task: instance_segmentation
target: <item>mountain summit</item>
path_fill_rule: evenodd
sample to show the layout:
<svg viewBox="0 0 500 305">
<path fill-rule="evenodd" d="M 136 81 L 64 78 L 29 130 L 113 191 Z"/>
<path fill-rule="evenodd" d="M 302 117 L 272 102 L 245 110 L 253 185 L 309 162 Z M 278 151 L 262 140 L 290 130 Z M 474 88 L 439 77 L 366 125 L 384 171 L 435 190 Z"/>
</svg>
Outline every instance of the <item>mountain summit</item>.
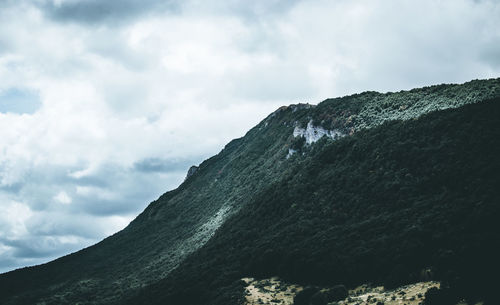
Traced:
<svg viewBox="0 0 500 305">
<path fill-rule="evenodd" d="M 498 226 L 500 190 L 500 79 L 474 80 L 460 85 L 438 85 L 394 93 L 367 92 L 323 101 L 317 105 L 301 104 L 280 107 L 241 138 L 229 142 L 220 153 L 189 169 L 186 179 L 179 187 L 160 196 L 123 230 L 90 247 L 42 265 L 20 269 L 0 275 L 0 304 L 241 304 L 245 302 L 242 278 L 278 276 L 291 282 L 307 285 L 329 286 L 338 284 L 353 287 L 367 282 L 391 287 L 421 281 L 423 272 L 441 283 L 453 299 L 483 300 L 492 304 L 493 284 L 490 279 L 498 270 Z"/>
</svg>

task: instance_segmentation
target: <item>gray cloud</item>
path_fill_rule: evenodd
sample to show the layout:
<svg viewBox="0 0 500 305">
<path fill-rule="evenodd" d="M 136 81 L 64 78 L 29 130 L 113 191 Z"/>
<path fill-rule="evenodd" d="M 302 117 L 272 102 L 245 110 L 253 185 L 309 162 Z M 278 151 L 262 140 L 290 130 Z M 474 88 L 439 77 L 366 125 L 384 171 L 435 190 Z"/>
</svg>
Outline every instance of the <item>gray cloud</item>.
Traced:
<svg viewBox="0 0 500 305">
<path fill-rule="evenodd" d="M 61 251 L 60 246 L 54 240 L 48 239 L 44 239 L 37 236 L 32 238 L 24 240 L 4 240 L 0 241 L 0 242 L 6 246 L 13 248 L 13 253 L 16 257 L 21 259 L 30 258 L 36 259 L 39 258 L 53 255 Z"/>
<path fill-rule="evenodd" d="M 5 185 L 0 188 L 0 192 L 11 194 L 18 200 L 28 203 L 31 209 L 35 211 L 60 210 L 77 214 L 82 213 L 89 215 L 103 216 L 120 215 L 134 215 L 141 211 L 145 206 L 167 190 L 176 187 L 181 181 L 192 162 L 186 161 L 173 161 L 156 158 L 149 158 L 135 162 L 132 167 L 124 167 L 109 163 L 102 165 L 91 174 L 80 177 L 73 177 L 70 173 L 75 171 L 74 169 L 55 166 L 48 166 L 31 168 L 25 175 L 22 181 L 9 185 Z M 62 192 L 67 195 L 69 203 L 61 202 L 56 197 Z"/>
<path fill-rule="evenodd" d="M 52 1 L 46 1 L 40 6 L 49 17 L 57 21 L 66 22 L 78 22 L 90 24 L 99 23 L 124 23 L 131 19 L 134 19 L 153 12 L 157 14 L 167 11 L 176 11 L 178 7 L 177 1 L 159 0 L 143 0 L 139 1 L 133 0 L 109 0 L 105 1 L 95 0 L 78 0 L 74 1 L 67 1 L 60 3 Z"/>
<path fill-rule="evenodd" d="M 0 54 L 8 52 L 8 51 L 10 48 L 9 44 L 8 46 L 8 41 L 2 40 L 0 40 Z"/>
<path fill-rule="evenodd" d="M 499 42 L 500 40 L 499 34 L 496 41 L 494 42 L 492 41 L 487 43 L 483 49 L 481 50 L 480 57 L 483 62 L 488 66 L 493 67 L 496 69 L 500 69 L 500 44 L 498 44 L 498 40 Z"/>
<path fill-rule="evenodd" d="M 144 173 L 155 172 L 187 171 L 188 168 L 193 164 L 193 160 L 187 160 L 154 158 L 147 158 L 134 163 L 134 169 Z"/>
<path fill-rule="evenodd" d="M 0 185 L 0 191 L 3 192 L 15 194 L 18 194 L 22 188 L 23 187 L 23 183 L 19 182 L 15 183 L 6 185 Z"/>
<path fill-rule="evenodd" d="M 78 178 L 67 175 L 76 169 L 55 166 L 36 168 L 31 168 L 21 182 L 0 188 L 0 198 L 8 198 L 24 204 L 17 204 L 17 208 L 21 207 L 21 211 L 4 215 L 7 219 L 0 218 L 0 242 L 0 272 L 9 270 L 13 268 L 42 262 L 77 250 L 90 245 L 115 231 L 117 225 L 122 228 L 150 202 L 166 191 L 178 185 L 185 176 L 186 168 L 183 162 L 170 162 L 155 157 L 137 162 L 131 167 L 122 167 L 117 165 L 105 164 L 90 175 Z M 109 229 L 114 219 L 119 221 L 111 232 Z M 23 219 L 14 219 L 23 214 Z M 2 222 L 6 220 L 12 224 Z"/>
<path fill-rule="evenodd" d="M 6 272 L 11 270 L 14 268 L 19 266 L 19 259 L 16 259 L 12 257 L 3 257 L 0 261 L 0 272 Z"/>
<path fill-rule="evenodd" d="M 105 1 L 95 0 L 83 0 L 65 1 L 60 3 L 52 0 L 47 0 L 38 5 L 50 19 L 61 22 L 74 22 L 86 24 L 122 24 L 129 21 L 147 16 L 157 16 L 163 13 L 178 14 L 195 12 L 205 14 L 220 14 L 238 16 L 248 22 L 256 22 L 266 16 L 284 14 L 302 0 L 262 0 L 252 1 L 238 0 L 210 1 L 188 0 L 184 1 L 178 0 L 109 0 Z"/>
<path fill-rule="evenodd" d="M 264 18 L 270 18 L 285 14 L 299 2 L 307 2 L 307 0 L 257 0 L 253 1 L 239 0 L 213 1 L 201 1 L 186 1 L 185 7 L 192 10 L 194 8 L 201 11 L 217 14 L 226 14 L 240 17 L 247 22 L 253 23 L 263 21 L 265 22 Z"/>
</svg>

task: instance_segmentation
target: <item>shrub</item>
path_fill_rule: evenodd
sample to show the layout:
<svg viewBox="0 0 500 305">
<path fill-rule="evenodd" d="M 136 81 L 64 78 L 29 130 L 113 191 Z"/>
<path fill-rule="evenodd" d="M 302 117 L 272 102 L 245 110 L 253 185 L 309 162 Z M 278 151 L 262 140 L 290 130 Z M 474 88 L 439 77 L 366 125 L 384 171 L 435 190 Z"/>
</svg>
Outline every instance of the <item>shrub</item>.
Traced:
<svg viewBox="0 0 500 305">
<path fill-rule="evenodd" d="M 294 297 L 294 305 L 309 305 L 311 299 L 313 295 L 315 295 L 319 290 L 318 288 L 309 286 L 302 290 L 297 293 Z"/>
<path fill-rule="evenodd" d="M 446 288 L 444 289 L 439 289 L 435 287 L 433 287 L 426 292 L 425 297 L 424 304 L 427 305 L 454 305 L 459 301 L 455 294 L 451 293 L 451 290 Z"/>
<path fill-rule="evenodd" d="M 340 301 L 343 300 L 348 297 L 348 292 L 347 288 L 343 285 L 336 285 L 326 291 L 326 297 L 328 302 L 336 301 Z"/>
<path fill-rule="evenodd" d="M 311 297 L 310 304 L 313 305 L 325 305 L 327 304 L 327 300 L 325 295 L 323 292 L 319 291 L 318 291 Z"/>
</svg>

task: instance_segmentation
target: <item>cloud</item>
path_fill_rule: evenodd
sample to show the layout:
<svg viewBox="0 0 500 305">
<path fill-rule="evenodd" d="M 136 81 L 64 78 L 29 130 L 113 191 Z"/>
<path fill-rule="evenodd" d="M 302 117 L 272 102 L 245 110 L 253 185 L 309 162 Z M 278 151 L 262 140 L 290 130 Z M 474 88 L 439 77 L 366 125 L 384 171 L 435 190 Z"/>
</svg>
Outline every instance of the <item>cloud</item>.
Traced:
<svg viewBox="0 0 500 305">
<path fill-rule="evenodd" d="M 58 22 L 71 22 L 87 24 L 93 24 L 122 25 L 140 18 L 166 15 L 192 14 L 190 13 L 203 14 L 236 15 L 249 22 L 253 22 L 259 19 L 263 16 L 278 15 L 287 11 L 300 1 L 298 0 L 268 0 L 246 1 L 242 0 L 208 1 L 190 0 L 186 1 L 176 0 L 145 0 L 141 1 L 129 0 L 109 0 L 105 1 L 93 0 L 46 0 L 39 3 L 39 7 L 47 17 Z"/>
<path fill-rule="evenodd" d="M 159 0 L 144 0 L 140 1 L 130 0 L 109 0 L 105 1 L 93 0 L 72 0 L 68 1 L 45 1 L 40 6 L 49 18 L 59 21 L 66 22 L 71 21 L 91 24 L 104 22 L 115 23 L 122 23 L 142 16 L 145 14 L 153 12 L 160 13 L 166 11 L 175 11 L 178 6 L 177 1 Z"/>
<path fill-rule="evenodd" d="M 500 6 L 498 1 L 446 0 L 442 1 L 326 1 L 268 1 L 219 0 L 153 1 L 42 0 L 38 1 L 0 1 L 0 184 L 0 241 L 0 271 L 42 262 L 92 244 L 122 228 L 152 200 L 182 182 L 189 167 L 216 153 L 230 140 L 240 136 L 281 105 L 300 102 L 317 103 L 326 98 L 368 90 L 394 91 L 438 83 L 462 82 L 476 78 L 499 77 L 500 66 L 497 54 L 500 43 Z"/>
<path fill-rule="evenodd" d="M 28 114 L 32 114 L 38 110 L 41 106 L 41 103 L 37 94 L 38 93 L 25 89 L 14 88 L 10 88 L 2 92 L 0 90 L 0 112 L 5 113 Z"/>
<path fill-rule="evenodd" d="M 152 172 L 166 172 L 179 171 L 183 171 L 191 165 L 192 165 L 192 161 L 186 160 L 160 159 L 162 158 L 147 158 L 134 163 L 134 169 L 143 172 L 147 173 Z"/>
<path fill-rule="evenodd" d="M 142 171 L 133 167 L 123 168 L 116 166 L 103 165 L 103 167 L 96 169 L 90 174 L 78 178 L 70 177 L 63 167 L 50 166 L 41 168 L 32 168 L 24 174 L 30 178 L 21 178 L 15 189 L 0 189 L 0 197 L 3 212 L 0 218 L 0 259 L 3 263 L 0 267 L 0 272 L 31 264 L 41 263 L 54 258 L 86 247 L 123 228 L 150 202 L 167 190 L 176 187 L 185 176 L 186 168 L 176 171 Z"/>
<path fill-rule="evenodd" d="M 56 201 L 61 203 L 62 204 L 70 204 L 72 202 L 72 198 L 68 196 L 68 194 L 66 192 L 62 191 L 57 194 L 57 195 L 53 197 Z"/>
</svg>

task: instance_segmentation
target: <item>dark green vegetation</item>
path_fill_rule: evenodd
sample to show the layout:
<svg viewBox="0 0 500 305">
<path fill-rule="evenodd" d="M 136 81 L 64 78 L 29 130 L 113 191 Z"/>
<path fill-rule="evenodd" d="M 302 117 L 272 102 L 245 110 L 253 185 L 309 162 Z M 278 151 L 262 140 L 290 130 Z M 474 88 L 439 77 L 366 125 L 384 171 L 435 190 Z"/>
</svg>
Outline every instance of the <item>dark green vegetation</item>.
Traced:
<svg viewBox="0 0 500 305">
<path fill-rule="evenodd" d="M 498 270 L 497 233 L 500 227 L 494 223 L 499 216 L 500 130 L 500 79 L 494 79 L 457 85 L 440 85 L 405 92 L 382 94 L 371 92 L 325 101 L 317 106 L 295 105 L 276 111 L 241 138 L 231 142 L 217 155 L 203 162 L 197 171 L 178 188 L 163 195 L 154 202 L 125 229 L 96 245 L 44 265 L 23 269 L 0 275 L 0 304 L 60 304 L 87 303 L 104 304 L 128 302 L 132 304 L 238 304 L 242 299 L 241 277 L 278 275 L 291 281 L 315 284 L 344 284 L 349 286 L 370 281 L 393 285 L 419 280 L 422 268 L 431 268 L 436 278 L 444 281 L 451 291 L 472 299 L 490 297 L 493 283 L 487 280 Z M 352 135 L 333 141 L 325 137 L 310 146 L 292 135 L 295 126 L 304 127 L 311 119 L 314 125 Z M 286 159 L 290 146 L 301 151 Z M 417 120 L 409 120 L 430 112 L 434 112 Z M 432 111 L 460 107 L 454 110 Z"/>
<path fill-rule="evenodd" d="M 444 286 L 450 285 L 456 295 L 471 299 L 495 297 L 494 280 L 498 275 L 500 251 L 498 245 L 500 198 L 500 98 L 486 102 L 434 113 L 415 121 L 394 121 L 334 142 L 324 140 L 316 144 L 307 155 L 277 181 L 255 197 L 254 201 L 225 223 L 210 242 L 187 259 L 170 277 L 147 289 L 132 302 L 156 304 L 235 304 L 239 288 L 237 280 L 244 276 L 264 276 L 277 275 L 291 281 L 320 284 L 344 283 L 350 286 L 370 282 L 391 286 L 421 280 L 421 270 L 428 268 L 434 270 L 435 278 L 444 281 Z"/>
</svg>

